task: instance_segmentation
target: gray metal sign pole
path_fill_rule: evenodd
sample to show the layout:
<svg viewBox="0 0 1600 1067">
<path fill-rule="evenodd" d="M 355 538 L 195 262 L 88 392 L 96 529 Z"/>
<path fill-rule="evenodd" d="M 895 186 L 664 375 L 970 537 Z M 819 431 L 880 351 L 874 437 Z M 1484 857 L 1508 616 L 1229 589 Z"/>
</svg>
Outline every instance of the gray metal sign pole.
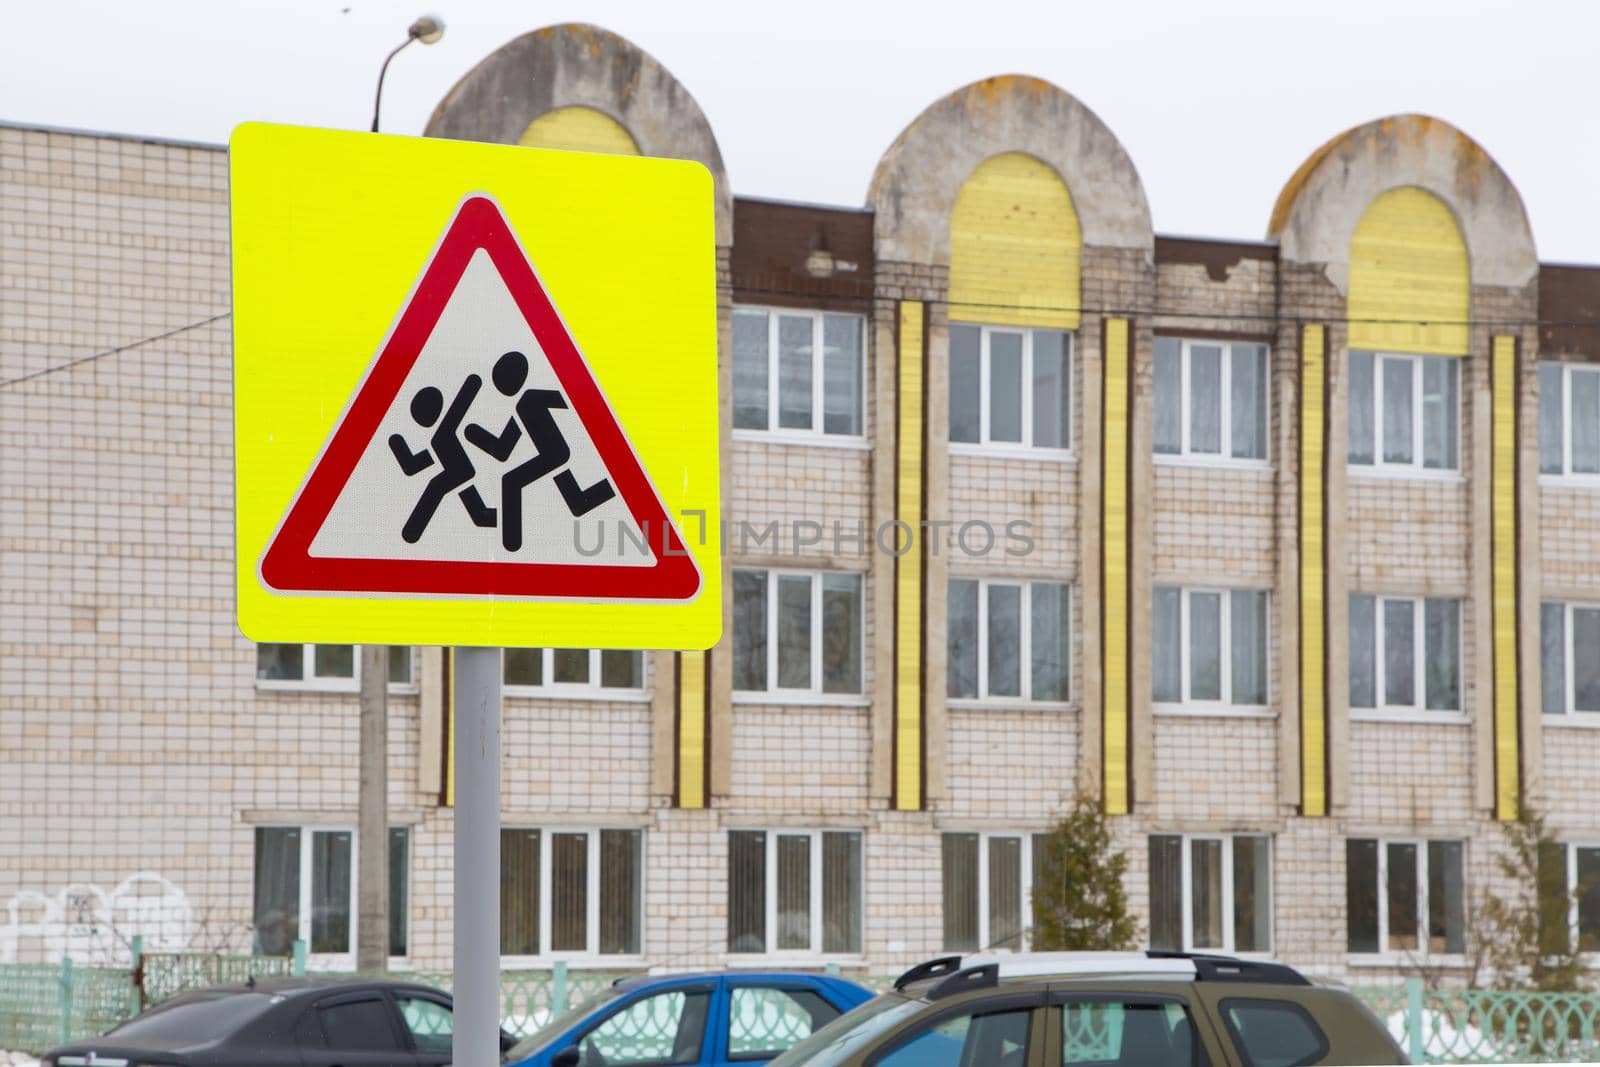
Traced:
<svg viewBox="0 0 1600 1067">
<path fill-rule="evenodd" d="M 500 814 L 501 653 L 499 648 L 456 647 L 453 658 L 454 726 L 454 1021 L 453 1054 L 455 1067 L 497 1067 L 500 1061 L 499 1039 L 501 1003 L 499 962 Z"/>
</svg>

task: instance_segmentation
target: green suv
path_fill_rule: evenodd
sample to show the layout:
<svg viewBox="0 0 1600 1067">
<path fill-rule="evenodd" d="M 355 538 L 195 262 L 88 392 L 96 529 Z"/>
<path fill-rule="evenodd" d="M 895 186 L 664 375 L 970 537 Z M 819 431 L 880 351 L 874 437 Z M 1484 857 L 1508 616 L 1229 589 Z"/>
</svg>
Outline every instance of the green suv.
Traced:
<svg viewBox="0 0 1600 1067">
<path fill-rule="evenodd" d="M 1146 953 L 1047 953 L 939 958 L 910 969 L 887 992 L 825 1026 L 772 1062 L 770 1067 L 1060 1067 L 1083 1064 L 1104 1067 L 1286 1067 L 1317 1064 L 1406 1064 L 1406 1057 L 1375 1015 L 1347 991 L 1314 985 L 1292 968 L 1281 964 L 1221 956 L 1150 951 Z"/>
</svg>

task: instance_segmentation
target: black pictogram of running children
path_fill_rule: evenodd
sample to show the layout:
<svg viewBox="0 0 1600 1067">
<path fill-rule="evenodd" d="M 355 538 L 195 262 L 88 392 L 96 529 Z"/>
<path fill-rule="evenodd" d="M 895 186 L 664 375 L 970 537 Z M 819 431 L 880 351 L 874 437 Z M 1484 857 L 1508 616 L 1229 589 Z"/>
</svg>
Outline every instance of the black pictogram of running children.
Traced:
<svg viewBox="0 0 1600 1067">
<path fill-rule="evenodd" d="M 479 374 L 468 374 L 446 410 L 442 390 L 430 385 L 418 390 L 410 402 L 410 412 L 418 426 L 432 431 L 425 446 L 413 452 L 402 433 L 391 434 L 388 445 L 408 478 L 439 464 L 401 529 L 404 540 L 413 544 L 419 541 L 441 504 L 453 491 L 458 494 L 473 524 L 482 528 L 500 527 L 503 548 L 516 553 L 523 545 L 523 491 L 553 471 L 555 484 L 573 517 L 580 517 L 616 495 L 611 482 L 606 478 L 582 488 L 569 468 L 570 448 L 552 412 L 568 406 L 560 391 L 525 387 L 530 369 L 526 355 L 512 350 L 499 357 L 490 373 L 495 386 L 505 397 L 515 397 L 514 414 L 497 434 L 475 423 L 461 424 L 483 384 Z M 496 461 L 506 464 L 524 433 L 537 452 L 533 457 L 502 472 L 499 510 L 486 504 L 474 481 L 478 470 L 462 439 Z"/>
</svg>

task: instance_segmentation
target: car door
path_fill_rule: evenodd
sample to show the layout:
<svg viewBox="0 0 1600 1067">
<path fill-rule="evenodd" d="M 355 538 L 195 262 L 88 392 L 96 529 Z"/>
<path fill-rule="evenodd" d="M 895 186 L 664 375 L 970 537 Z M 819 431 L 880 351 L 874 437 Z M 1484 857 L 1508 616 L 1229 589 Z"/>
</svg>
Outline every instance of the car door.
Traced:
<svg viewBox="0 0 1600 1067">
<path fill-rule="evenodd" d="M 422 1067 L 440 1067 L 453 1061 L 453 1014 L 451 1005 L 442 998 L 412 991 L 395 991 L 393 997 L 403 1027 L 414 1051 L 417 1063 Z"/>
<path fill-rule="evenodd" d="M 401 1025 L 392 1002 L 380 989 L 338 993 L 322 997 L 303 1014 L 296 1027 L 295 1035 L 301 1063 L 307 1067 L 416 1067 L 417 1061 L 401 1031 Z"/>
<path fill-rule="evenodd" d="M 710 1067 L 753 1067 L 767 1062 L 843 1013 L 843 1009 L 821 993 L 815 984 L 802 979 L 792 980 L 731 977 L 725 980 L 724 1008 L 719 1012 L 719 1038 Z"/>
<path fill-rule="evenodd" d="M 710 1050 L 713 1011 L 717 997 L 717 982 L 711 980 L 682 984 L 643 994 L 624 1002 L 603 1019 L 593 1024 L 574 1042 L 579 1053 L 577 1067 L 694 1067 L 703 1063 Z"/>
<path fill-rule="evenodd" d="M 868 1055 L 863 1062 L 869 1067 L 1046 1067 L 1050 1048 L 1045 1033 L 1044 996 L 1038 992 L 1002 993 L 967 999 L 923 1014 Z"/>
</svg>

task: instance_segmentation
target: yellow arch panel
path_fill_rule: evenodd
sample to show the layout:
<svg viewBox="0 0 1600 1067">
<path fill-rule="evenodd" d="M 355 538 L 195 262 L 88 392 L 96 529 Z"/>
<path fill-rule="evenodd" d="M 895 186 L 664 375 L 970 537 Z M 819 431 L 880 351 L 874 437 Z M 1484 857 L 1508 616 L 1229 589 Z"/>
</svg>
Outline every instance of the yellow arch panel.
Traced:
<svg viewBox="0 0 1600 1067">
<path fill-rule="evenodd" d="M 628 130 L 610 116 L 596 109 L 580 106 L 569 106 L 552 110 L 541 115 L 530 124 L 518 140 L 520 146 L 636 156 L 642 154 Z"/>
<path fill-rule="evenodd" d="M 1467 355 L 1468 328 L 1470 275 L 1468 252 L 1452 213 L 1440 199 L 1413 186 L 1391 189 L 1375 198 L 1362 216 L 1351 242 L 1348 311 L 1350 348 L 1443 355 Z"/>
<path fill-rule="evenodd" d="M 1069 190 L 1054 169 L 1030 155 L 1006 152 L 983 161 L 970 175 L 958 193 L 952 213 L 949 292 L 950 320 L 1074 329 L 1079 326 L 1081 230 Z"/>
</svg>

